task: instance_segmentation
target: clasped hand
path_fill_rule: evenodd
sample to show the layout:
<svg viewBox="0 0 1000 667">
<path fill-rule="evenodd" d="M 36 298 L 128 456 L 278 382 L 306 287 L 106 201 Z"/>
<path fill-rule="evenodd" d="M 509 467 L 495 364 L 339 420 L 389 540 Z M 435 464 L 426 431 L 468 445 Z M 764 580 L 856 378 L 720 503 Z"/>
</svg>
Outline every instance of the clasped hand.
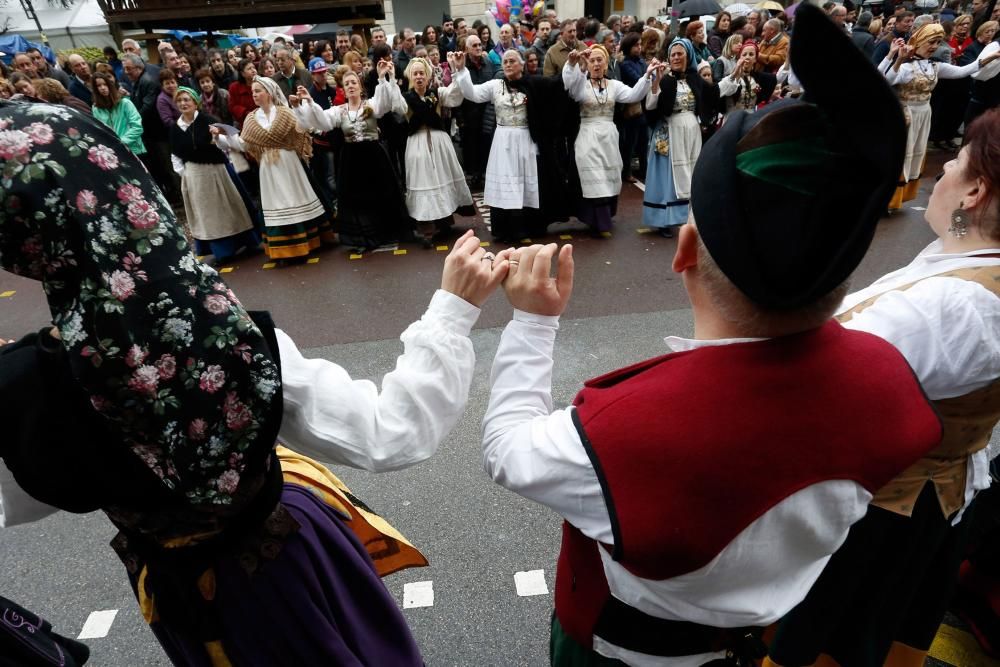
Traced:
<svg viewBox="0 0 1000 667">
<path fill-rule="evenodd" d="M 559 249 L 557 243 L 505 249 L 494 257 L 481 246 L 479 240 L 470 229 L 457 241 L 445 261 L 441 288 L 480 308 L 497 287 L 502 283 L 508 299 L 514 308 L 538 315 L 562 315 L 572 292 L 574 268 L 571 245 L 566 245 Z M 551 277 L 554 260 L 557 265 L 557 277 Z"/>
</svg>

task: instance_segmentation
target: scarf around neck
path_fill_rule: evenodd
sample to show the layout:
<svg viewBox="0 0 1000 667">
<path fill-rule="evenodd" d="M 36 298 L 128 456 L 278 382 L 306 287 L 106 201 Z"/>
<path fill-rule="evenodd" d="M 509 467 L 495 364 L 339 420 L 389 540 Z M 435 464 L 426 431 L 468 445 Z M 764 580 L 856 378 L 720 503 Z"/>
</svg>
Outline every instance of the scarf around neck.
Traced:
<svg viewBox="0 0 1000 667">
<path fill-rule="evenodd" d="M 308 160 L 312 155 L 312 140 L 309 134 L 299 129 L 294 113 L 287 107 L 275 105 L 275 117 L 269 128 L 263 128 L 257 120 L 255 111 L 247 115 L 240 136 L 246 146 L 247 151 L 258 163 L 272 158 L 276 152 L 282 150 L 291 150 L 304 160 Z"/>
</svg>

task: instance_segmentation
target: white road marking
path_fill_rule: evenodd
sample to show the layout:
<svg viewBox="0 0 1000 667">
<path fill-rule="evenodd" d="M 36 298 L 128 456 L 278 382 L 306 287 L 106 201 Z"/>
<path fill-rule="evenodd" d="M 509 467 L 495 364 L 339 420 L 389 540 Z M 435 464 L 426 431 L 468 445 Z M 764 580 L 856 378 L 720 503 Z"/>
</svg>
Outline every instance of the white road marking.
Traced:
<svg viewBox="0 0 1000 667">
<path fill-rule="evenodd" d="M 924 207 L 918 206 L 914 206 L 910 208 L 913 210 L 919 211 L 923 211 L 928 210 Z"/>
<path fill-rule="evenodd" d="M 515 573 L 514 577 L 516 589 L 518 596 L 526 596 L 545 595 L 549 593 L 544 575 L 543 569 L 528 571 L 520 571 Z"/>
<path fill-rule="evenodd" d="M 644 192 L 645 192 L 645 187 L 644 183 L 640 181 L 636 181 L 634 184 L 637 188 Z"/>
<path fill-rule="evenodd" d="M 434 600 L 433 581 L 423 581 L 404 584 L 403 593 L 403 609 L 411 608 L 428 607 L 433 606 Z"/>
<path fill-rule="evenodd" d="M 118 609 L 112 609 L 92 612 L 87 619 L 77 639 L 98 639 L 107 636 L 118 612 Z"/>
</svg>

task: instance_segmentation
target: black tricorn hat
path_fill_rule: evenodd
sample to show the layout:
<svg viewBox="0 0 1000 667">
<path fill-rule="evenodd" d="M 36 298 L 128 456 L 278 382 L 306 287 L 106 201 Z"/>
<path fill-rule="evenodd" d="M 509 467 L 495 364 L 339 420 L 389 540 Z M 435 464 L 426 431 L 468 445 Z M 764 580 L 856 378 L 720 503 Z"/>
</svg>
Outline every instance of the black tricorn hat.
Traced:
<svg viewBox="0 0 1000 667">
<path fill-rule="evenodd" d="M 864 257 L 900 176 L 906 143 L 906 128 L 900 105 L 884 78 L 821 9 L 803 2 L 797 11 L 794 32 L 789 51 L 790 61 L 805 90 L 802 98 L 772 104 L 755 113 L 733 112 L 718 131 L 704 146 L 693 172 L 691 206 L 701 239 L 719 268 L 751 301 L 768 310 L 791 310 L 813 303 L 845 281 Z"/>
</svg>

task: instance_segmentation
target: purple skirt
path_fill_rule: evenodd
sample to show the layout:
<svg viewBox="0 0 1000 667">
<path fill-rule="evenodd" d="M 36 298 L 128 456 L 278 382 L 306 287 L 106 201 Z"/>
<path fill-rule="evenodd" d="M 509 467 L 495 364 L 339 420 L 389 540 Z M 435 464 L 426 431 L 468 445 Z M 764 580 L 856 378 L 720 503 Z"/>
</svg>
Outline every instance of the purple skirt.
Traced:
<svg viewBox="0 0 1000 667">
<path fill-rule="evenodd" d="M 375 571 L 367 552 L 342 519 L 304 487 L 285 483 L 281 501 L 301 527 L 284 540 L 279 555 L 249 577 L 234 557 L 215 562 L 216 602 L 225 653 L 233 665 L 365 665 L 422 666 L 419 650 L 397 605 Z M 150 627 L 174 664 L 211 667 L 212 662 L 202 642 L 176 632 L 162 622 L 154 622 Z"/>
</svg>

